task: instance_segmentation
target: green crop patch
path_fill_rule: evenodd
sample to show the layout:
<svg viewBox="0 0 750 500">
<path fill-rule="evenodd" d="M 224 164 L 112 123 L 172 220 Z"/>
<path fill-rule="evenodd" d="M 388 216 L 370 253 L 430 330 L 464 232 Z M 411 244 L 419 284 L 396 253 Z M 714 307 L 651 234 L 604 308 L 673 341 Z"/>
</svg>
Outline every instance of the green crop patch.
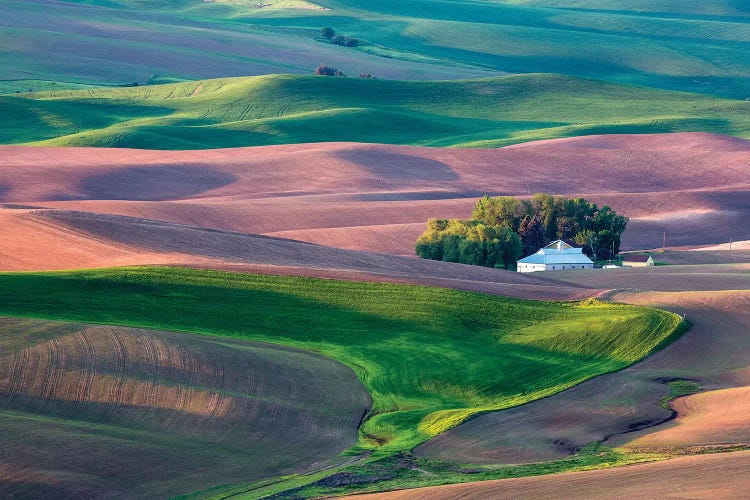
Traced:
<svg viewBox="0 0 750 500">
<path fill-rule="evenodd" d="M 507 408 L 559 392 L 594 376 L 622 368 L 644 357 L 679 334 L 681 319 L 675 314 L 645 308 L 596 302 L 560 303 L 528 301 L 460 291 L 426 287 L 228 273 L 178 268 L 124 268 L 104 270 L 44 273 L 6 273 L 0 275 L 0 314 L 185 331 L 293 346 L 327 355 L 351 367 L 372 395 L 373 406 L 360 429 L 359 448 L 390 452 L 407 450 L 481 412 Z"/>
<path fill-rule="evenodd" d="M 474 80 L 431 82 L 408 82 L 327 77 L 276 75 L 138 87 L 89 89 L 84 91 L 61 91 L 0 97 L 5 114 L 0 129 L 0 143 L 164 149 L 198 149 L 312 142 L 342 141 L 439 146 L 497 147 L 525 141 L 601 133 L 642 133 L 698 131 L 750 137 L 750 102 L 722 99 L 693 94 L 648 89 L 554 75 L 535 74 Z"/>
</svg>

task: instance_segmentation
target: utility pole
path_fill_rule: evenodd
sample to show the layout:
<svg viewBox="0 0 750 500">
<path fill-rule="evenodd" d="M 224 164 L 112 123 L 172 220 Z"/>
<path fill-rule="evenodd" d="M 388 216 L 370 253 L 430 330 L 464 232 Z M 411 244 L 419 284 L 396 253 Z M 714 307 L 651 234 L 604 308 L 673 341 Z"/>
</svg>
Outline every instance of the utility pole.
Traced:
<svg viewBox="0 0 750 500">
<path fill-rule="evenodd" d="M 666 230 L 663 234 L 663 245 L 662 250 L 665 251 L 666 247 Z"/>
<path fill-rule="evenodd" d="M 730 238 L 729 245 L 729 251 L 732 251 L 733 238 Z"/>
</svg>

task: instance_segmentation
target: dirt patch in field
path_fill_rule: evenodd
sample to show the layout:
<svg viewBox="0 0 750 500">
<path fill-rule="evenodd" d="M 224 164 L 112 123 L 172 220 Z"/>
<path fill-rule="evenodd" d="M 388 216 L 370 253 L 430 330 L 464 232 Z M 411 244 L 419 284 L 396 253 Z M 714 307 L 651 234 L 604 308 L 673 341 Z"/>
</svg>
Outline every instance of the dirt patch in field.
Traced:
<svg viewBox="0 0 750 500">
<path fill-rule="evenodd" d="M 748 392 L 750 383 L 750 290 L 733 290 L 713 293 L 699 292 L 618 294 L 613 299 L 681 311 L 695 324 L 692 332 L 669 348 L 643 363 L 645 369 L 658 369 L 700 380 L 706 392 L 675 400 L 672 406 L 677 412 L 677 419 L 664 428 L 658 428 L 615 439 L 615 443 L 635 448 L 670 448 L 678 451 L 682 448 L 719 444 L 726 445 L 750 443 L 750 414 L 747 410 Z"/>
<path fill-rule="evenodd" d="M 460 484 L 351 497 L 376 500 L 419 499 L 456 499 L 514 498 L 535 499 L 564 498 L 590 499 L 611 498 L 713 498 L 739 498 L 744 496 L 750 486 L 750 477 L 746 474 L 750 465 L 750 452 L 742 452 L 682 457 L 666 461 L 592 471 L 552 474 L 544 476 Z"/>
<path fill-rule="evenodd" d="M 710 391 L 677 399 L 672 405 L 678 417 L 668 425 L 647 433 L 641 433 L 634 439 L 629 439 L 625 445 L 627 449 L 644 450 L 659 450 L 670 451 L 712 446 L 750 444 L 750 387 L 746 386 Z"/>
<path fill-rule="evenodd" d="M 750 264 L 750 250 L 743 245 L 739 245 L 730 251 L 727 246 L 715 250 L 709 249 L 698 249 L 690 251 L 673 251 L 661 252 L 653 254 L 654 259 L 657 263 L 661 263 L 673 265 L 695 265 L 724 264 L 741 263 Z"/>
</svg>

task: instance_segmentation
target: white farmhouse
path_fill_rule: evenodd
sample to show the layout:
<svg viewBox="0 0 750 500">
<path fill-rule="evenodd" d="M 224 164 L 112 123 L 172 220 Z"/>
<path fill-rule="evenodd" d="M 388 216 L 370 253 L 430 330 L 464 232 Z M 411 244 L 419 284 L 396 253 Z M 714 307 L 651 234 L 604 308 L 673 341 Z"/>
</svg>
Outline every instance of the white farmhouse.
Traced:
<svg viewBox="0 0 750 500">
<path fill-rule="evenodd" d="M 546 271 L 572 269 L 593 269 L 594 263 L 583 252 L 582 248 L 576 247 L 561 240 L 557 240 L 540 249 L 536 253 L 517 261 L 517 271 L 522 273 L 540 271 Z"/>
</svg>

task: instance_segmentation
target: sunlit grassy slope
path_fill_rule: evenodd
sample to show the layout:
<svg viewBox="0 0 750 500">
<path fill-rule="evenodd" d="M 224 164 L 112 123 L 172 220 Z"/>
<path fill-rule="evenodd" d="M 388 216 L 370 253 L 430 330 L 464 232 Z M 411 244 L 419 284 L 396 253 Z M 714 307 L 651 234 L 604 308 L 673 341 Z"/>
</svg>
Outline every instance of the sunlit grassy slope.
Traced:
<svg viewBox="0 0 750 500">
<path fill-rule="evenodd" d="M 413 82 L 271 75 L 143 87 L 70 91 L 0 97 L 5 119 L 0 124 L 0 143 L 35 143 L 47 145 L 103 146 L 161 149 L 191 149 L 327 141 L 348 141 L 445 146 L 497 146 L 537 139 L 601 133 L 647 133 L 681 131 L 707 131 L 750 138 L 750 102 L 719 99 L 701 95 L 647 89 L 553 75 L 524 75 L 465 81 Z"/>
<path fill-rule="evenodd" d="M 360 446 L 385 451 L 405 450 L 456 425 L 477 412 L 505 408 L 553 394 L 593 376 L 622 368 L 644 357 L 678 333 L 680 318 L 674 314 L 638 307 L 597 303 L 562 303 L 534 302 L 437 288 L 239 274 L 167 268 L 132 268 L 91 271 L 0 275 L 0 314 L 16 315 L 169 329 L 243 338 L 293 346 L 326 354 L 353 368 L 373 397 L 373 409 L 360 430 Z"/>
<path fill-rule="evenodd" d="M 349 74 L 367 72 L 391 79 L 422 79 L 476 77 L 483 71 L 559 73 L 667 89 L 695 91 L 744 99 L 750 96 L 750 3 L 727 0 L 678 1 L 674 0 L 337 0 L 256 2 L 248 0 L 205 1 L 201 0 L 81 0 L 61 3 L 38 0 L 6 0 L 3 5 L 4 22 L 0 27 L 4 52 L 0 62 L 0 79 L 31 79 L 117 84 L 146 81 L 154 74 L 187 79 L 278 73 L 309 73 L 321 62 L 336 65 Z M 320 29 L 327 26 L 361 41 L 357 48 L 337 47 L 321 40 Z"/>
</svg>

